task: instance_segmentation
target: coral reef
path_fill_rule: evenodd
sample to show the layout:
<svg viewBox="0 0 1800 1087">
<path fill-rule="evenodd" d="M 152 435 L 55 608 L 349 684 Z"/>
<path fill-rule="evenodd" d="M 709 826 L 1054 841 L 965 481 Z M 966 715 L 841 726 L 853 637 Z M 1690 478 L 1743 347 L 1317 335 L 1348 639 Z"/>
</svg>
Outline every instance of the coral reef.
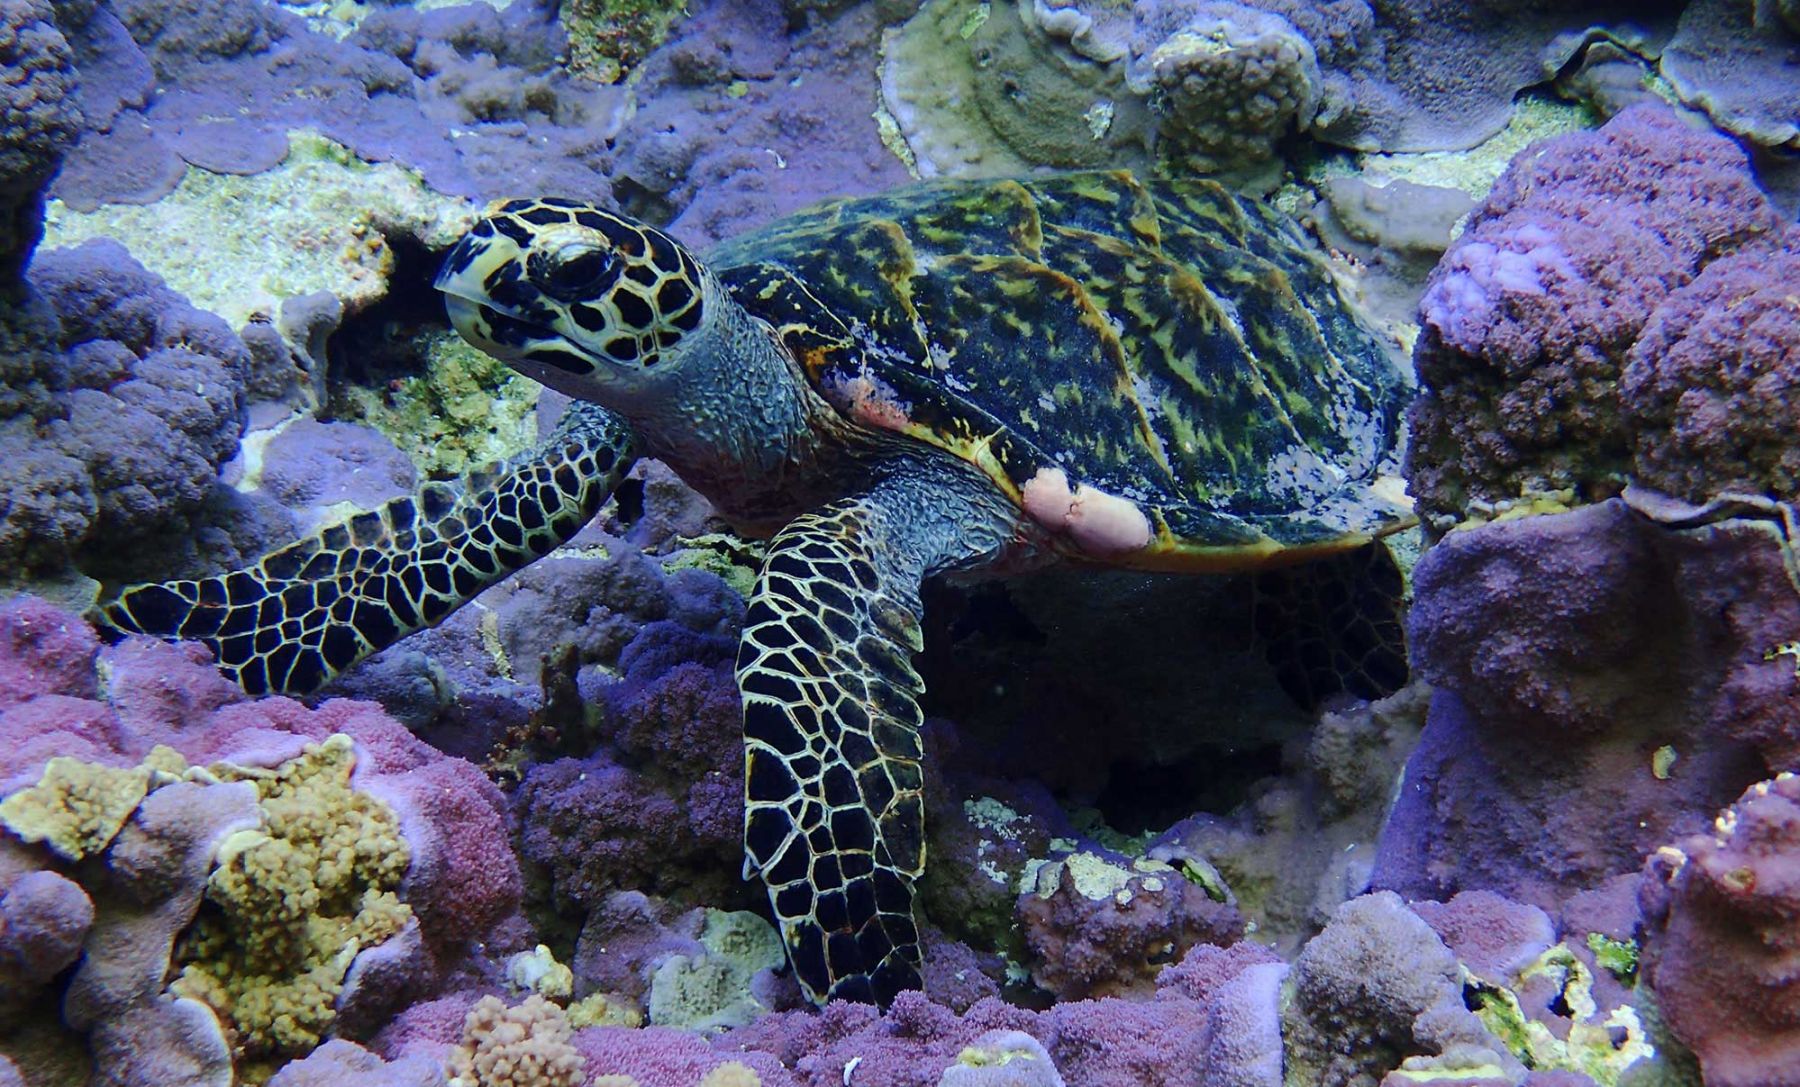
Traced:
<svg viewBox="0 0 1800 1087">
<path fill-rule="evenodd" d="M 1417 669 L 1436 688 L 1425 729 L 1381 839 L 1373 883 L 1414 897 L 1445 898 L 1459 890 L 1486 888 L 1557 914 L 1568 897 L 1638 868 L 1642 857 L 1664 842 L 1700 831 L 1732 797 L 1794 757 L 1793 723 L 1783 709 L 1794 670 L 1766 655 L 1800 627 L 1800 603 L 1784 567 L 1781 540 L 1766 521 L 1742 519 L 1678 530 L 1663 527 L 1615 500 L 1574 511 L 1501 522 L 1447 536 L 1418 563 L 1410 631 Z"/>
<path fill-rule="evenodd" d="M 559 193 L 620 207 L 704 246 L 814 201 L 930 177 L 1087 165 L 1218 176 L 1311 216 L 1347 281 L 1396 329 L 1419 319 L 1411 485 L 1429 529 L 1411 585 L 1415 685 L 1386 700 L 1299 711 L 1268 681 L 1247 583 L 1086 572 L 927 588 L 927 872 L 919 884 L 926 987 L 892 1006 L 805 1009 L 759 892 L 741 880 L 743 767 L 733 656 L 760 547 L 732 536 L 667 467 L 643 462 L 592 526 L 446 622 L 350 671 L 332 692 L 380 702 L 246 700 L 193 647 L 101 640 L 75 615 L 27 596 L 0 606 L 0 1083 L 693 1087 L 1466 1083 L 1606 1087 L 1687 1076 L 1729 1086 L 1793 1080 L 1798 1031 L 1791 970 L 1800 732 L 1794 725 L 1800 345 L 1800 243 L 1791 212 L 1793 2 L 1464 6 L 1440 0 L 730 0 L 346 4 L 283 0 L 0 0 L 0 562 L 10 578 L 168 576 L 237 562 L 284 538 L 531 445 L 564 405 L 444 331 L 429 271 L 484 198 Z"/>
<path fill-rule="evenodd" d="M 1079 851 L 1040 866 L 1020 897 L 1017 916 L 1030 952 L 1033 982 L 1064 1000 L 1149 993 L 1162 967 L 1177 960 L 1198 943 L 1228 944 L 1243 936 L 1242 919 L 1230 905 L 1214 901 L 1206 891 L 1163 862 L 1141 859 L 1126 865 L 1098 853 Z"/>
<path fill-rule="evenodd" d="M 1618 387 L 1626 424 L 1633 434 L 1633 475 L 1637 481 L 1696 504 L 1727 494 L 1767 495 L 1788 502 L 1800 497 L 1800 451 L 1791 440 L 1800 418 L 1800 311 L 1793 305 L 1791 285 L 1800 279 L 1800 228 L 1790 227 L 1780 248 L 1759 247 L 1719 258 L 1657 306 L 1630 352 Z"/>
<path fill-rule="evenodd" d="M 73 50 L 56 25 L 52 5 L 46 0 L 9 0 L 0 11 L 0 64 L 8 73 L 0 88 L 0 118 L 4 118 L 4 135 L 0 137 L 0 300 L 11 301 L 18 295 L 21 272 L 41 234 L 44 191 L 78 133 L 82 120 Z"/>
</svg>

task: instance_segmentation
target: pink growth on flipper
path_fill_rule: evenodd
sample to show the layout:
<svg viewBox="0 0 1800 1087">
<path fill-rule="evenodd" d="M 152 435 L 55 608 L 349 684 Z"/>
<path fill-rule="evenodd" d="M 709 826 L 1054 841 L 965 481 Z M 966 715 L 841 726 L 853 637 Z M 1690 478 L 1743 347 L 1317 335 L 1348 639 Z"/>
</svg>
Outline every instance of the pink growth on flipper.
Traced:
<svg viewBox="0 0 1800 1087">
<path fill-rule="evenodd" d="M 1127 500 L 1080 483 L 1071 492 L 1066 474 L 1060 469 L 1043 467 L 1022 489 L 1022 499 L 1026 513 L 1052 530 L 1067 533 L 1083 551 L 1097 555 L 1117 555 L 1141 549 L 1153 538 L 1149 520 L 1138 506 Z"/>
<path fill-rule="evenodd" d="M 825 376 L 823 390 L 828 400 L 841 412 L 858 422 L 881 429 L 902 430 L 910 425 L 910 404 L 902 399 L 894 388 L 864 367 L 853 373 L 830 373 Z"/>
</svg>

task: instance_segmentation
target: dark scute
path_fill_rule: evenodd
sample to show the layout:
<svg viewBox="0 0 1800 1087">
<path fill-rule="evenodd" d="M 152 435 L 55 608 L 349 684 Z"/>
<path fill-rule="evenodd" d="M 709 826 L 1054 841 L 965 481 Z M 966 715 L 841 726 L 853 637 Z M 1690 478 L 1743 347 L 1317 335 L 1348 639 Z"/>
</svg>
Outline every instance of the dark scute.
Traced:
<svg viewBox="0 0 1800 1087">
<path fill-rule="evenodd" d="M 748 754 L 749 770 L 747 777 L 746 796 L 751 801 L 780 801 L 795 795 L 799 790 L 799 785 L 779 758 L 767 752 L 753 750 Z"/>
<path fill-rule="evenodd" d="M 657 291 L 656 300 L 657 307 L 666 317 L 671 316 L 688 304 L 694 297 L 694 289 L 682 278 L 672 278 L 663 282 Z"/>
<path fill-rule="evenodd" d="M 367 643 L 379 648 L 392 644 L 403 633 L 390 612 L 381 604 L 358 602 L 352 623 Z"/>
<path fill-rule="evenodd" d="M 833 976 L 843 978 L 863 972 L 865 965 L 863 957 L 854 937 L 849 932 L 836 932 L 829 935 L 827 942 L 827 956 Z"/>
<path fill-rule="evenodd" d="M 625 325 L 637 331 L 647 331 L 655 321 L 656 315 L 649 303 L 630 289 L 620 289 L 613 294 L 614 305 Z"/>
<path fill-rule="evenodd" d="M 571 316 L 579 327 L 588 332 L 598 332 L 607 327 L 607 320 L 604 312 L 597 307 L 578 303 L 570 306 L 569 311 Z"/>
<path fill-rule="evenodd" d="M 568 222 L 571 218 L 565 211 L 551 207 L 539 206 L 517 214 L 518 218 L 530 224 L 541 226 Z"/>
<path fill-rule="evenodd" d="M 845 809 L 833 811 L 830 816 L 831 832 L 840 851 L 872 850 L 874 846 L 873 824 L 867 812 L 860 809 Z"/>
<path fill-rule="evenodd" d="M 288 691 L 294 693 L 310 693 L 324 683 L 328 675 L 328 671 L 318 651 L 306 649 L 298 653 L 287 674 L 284 687 Z"/>
<path fill-rule="evenodd" d="M 478 593 L 483 586 L 483 582 L 476 572 L 462 565 L 458 564 L 451 569 L 452 578 L 456 592 L 460 597 L 472 597 Z M 465 554 L 482 554 L 481 549 L 471 549 Z"/>
<path fill-rule="evenodd" d="M 497 217 L 491 220 L 495 230 L 502 234 L 522 248 L 531 245 L 533 233 L 520 223 L 509 217 Z"/>
<path fill-rule="evenodd" d="M 251 696 L 271 693 L 266 665 L 262 658 L 253 658 L 245 662 L 238 670 L 236 680 L 238 686 Z"/>
<path fill-rule="evenodd" d="M 795 703 L 801 701 L 803 696 L 797 683 L 789 677 L 764 670 L 757 670 L 745 676 L 741 684 L 741 689 L 744 693 L 763 695 L 784 703 Z"/>
<path fill-rule="evenodd" d="M 177 594 L 161 585 L 147 585 L 130 592 L 123 597 L 117 613 L 124 628 L 151 634 L 175 633 L 190 610 L 190 605 Z"/>
<path fill-rule="evenodd" d="M 846 931 L 850 929 L 850 914 L 843 892 L 833 891 L 819 896 L 815 909 L 815 919 L 820 926 L 829 932 Z"/>
<path fill-rule="evenodd" d="M 790 883 L 775 895 L 775 911 L 779 916 L 788 917 L 803 916 L 810 912 L 813 893 L 809 885 L 803 881 Z"/>
<path fill-rule="evenodd" d="M 897 874 L 887 869 L 878 868 L 872 878 L 873 889 L 876 904 L 881 912 L 891 914 L 910 914 L 912 903 L 912 895 L 904 880 Z"/>
<path fill-rule="evenodd" d="M 764 702 L 753 701 L 745 703 L 743 715 L 743 729 L 745 737 L 766 743 L 782 754 L 791 755 L 805 749 L 806 742 L 789 716 L 781 707 Z"/>
<path fill-rule="evenodd" d="M 830 976 L 827 968 L 824 947 L 824 934 L 815 926 L 802 924 L 796 933 L 797 939 L 790 943 L 790 955 L 796 973 L 805 984 L 815 992 L 824 993 L 829 988 Z"/>
<path fill-rule="evenodd" d="M 524 358 L 529 360 L 575 376 L 583 376 L 593 373 L 594 365 L 573 352 L 558 348 L 541 347 L 526 351 Z"/>
<path fill-rule="evenodd" d="M 765 872 L 766 880 L 771 885 L 778 886 L 800 881 L 803 887 L 810 870 L 810 853 L 804 842 L 797 837 L 785 851 Z M 810 897 L 811 890 L 809 885 L 807 889 Z"/>
<path fill-rule="evenodd" d="M 766 866 L 774 858 L 776 850 L 780 848 L 790 829 L 790 825 L 786 816 L 774 809 L 760 808 L 749 811 L 746 825 L 745 844 L 754 862 L 760 867 Z"/>
<path fill-rule="evenodd" d="M 824 796 L 827 804 L 835 808 L 858 804 L 862 801 L 854 777 L 849 768 L 839 763 L 828 768 L 824 776 Z"/>
</svg>

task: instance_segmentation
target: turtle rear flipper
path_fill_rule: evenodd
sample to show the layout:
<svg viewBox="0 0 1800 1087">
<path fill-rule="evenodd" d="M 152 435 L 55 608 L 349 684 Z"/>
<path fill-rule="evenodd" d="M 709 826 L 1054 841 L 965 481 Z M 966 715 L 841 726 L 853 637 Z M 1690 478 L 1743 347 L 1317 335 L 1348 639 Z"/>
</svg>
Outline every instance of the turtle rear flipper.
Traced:
<svg viewBox="0 0 1800 1087">
<path fill-rule="evenodd" d="M 814 1004 L 841 998 L 888 1005 L 900 990 L 920 988 L 921 955 L 913 911 L 913 882 L 925 865 L 921 714 L 916 700 L 924 685 L 909 660 L 922 647 L 920 582 L 930 572 L 991 557 L 1010 540 L 1016 518 L 1008 504 L 971 471 L 943 457 L 910 462 L 871 491 L 795 519 L 772 541 L 749 606 L 737 664 L 746 739 L 746 876 L 761 875 L 801 987 Z"/>
<path fill-rule="evenodd" d="M 1333 694 L 1344 693 L 1370 700 L 1385 697 L 1405 685 L 1409 675 L 1404 632 L 1404 578 L 1386 543 L 1380 540 L 1314 561 L 1259 573 L 1255 578 L 1255 627 L 1269 661 L 1284 689 L 1303 707 L 1314 709 Z"/>
<path fill-rule="evenodd" d="M 357 661 L 423 628 L 437 624 L 483 589 L 551 551 L 576 533 L 605 502 L 636 457 L 630 429 L 598 405 L 577 401 L 544 444 L 493 472 L 473 474 L 460 484 L 430 482 L 418 491 L 272 552 L 247 568 L 205 578 L 128 586 L 96 609 L 98 623 L 122 632 L 201 641 L 212 649 L 223 672 L 250 694 L 313 692 Z"/>
</svg>

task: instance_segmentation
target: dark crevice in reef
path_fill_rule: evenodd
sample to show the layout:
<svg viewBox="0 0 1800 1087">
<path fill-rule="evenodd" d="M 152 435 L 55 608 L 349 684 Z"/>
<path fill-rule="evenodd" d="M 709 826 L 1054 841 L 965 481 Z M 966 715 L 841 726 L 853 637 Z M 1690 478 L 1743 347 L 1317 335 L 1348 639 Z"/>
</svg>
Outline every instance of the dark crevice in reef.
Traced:
<svg viewBox="0 0 1800 1087">
<path fill-rule="evenodd" d="M 1112 765 L 1108 783 L 1093 802 L 1108 827 L 1130 835 L 1161 832 L 1171 825 L 1198 812 L 1225 816 L 1250 799 L 1254 785 L 1282 772 L 1282 744 L 1269 744 L 1237 749 L 1205 749 L 1176 764 L 1161 765 L 1119 762 Z"/>
<path fill-rule="evenodd" d="M 331 336 L 328 344 L 330 400 L 321 418 L 330 418 L 343 413 L 342 389 L 346 384 L 378 389 L 398 380 L 425 373 L 419 333 L 448 327 L 442 297 L 432 286 L 444 252 L 430 248 L 410 235 L 399 234 L 386 237 L 395 262 L 387 296 L 348 318 Z"/>
</svg>

